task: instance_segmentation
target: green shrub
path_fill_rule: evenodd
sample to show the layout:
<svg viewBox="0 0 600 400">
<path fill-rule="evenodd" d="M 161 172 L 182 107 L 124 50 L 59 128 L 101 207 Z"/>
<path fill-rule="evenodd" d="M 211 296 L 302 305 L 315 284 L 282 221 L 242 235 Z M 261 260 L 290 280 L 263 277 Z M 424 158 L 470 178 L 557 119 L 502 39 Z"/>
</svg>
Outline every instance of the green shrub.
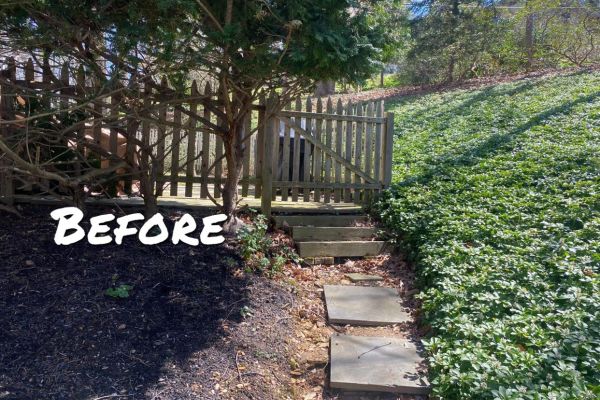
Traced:
<svg viewBox="0 0 600 400">
<path fill-rule="evenodd" d="M 276 245 L 268 234 L 268 222 L 265 216 L 261 215 L 257 215 L 253 220 L 253 224 L 242 227 L 238 233 L 238 237 L 240 253 L 245 262 L 246 272 L 259 271 L 271 277 L 282 271 L 285 264 L 290 261 L 298 264 L 301 260 L 295 251 L 287 245 Z"/>
<path fill-rule="evenodd" d="M 395 143 L 394 187 L 381 198 L 377 211 L 410 253 L 418 268 L 418 283 L 423 287 L 423 321 L 432 326 L 432 336 L 426 339 L 434 394 L 445 399 L 597 399 L 600 391 L 600 72 L 509 83 L 476 91 L 459 91 L 408 98 L 387 106 L 396 113 L 397 137 Z"/>
</svg>

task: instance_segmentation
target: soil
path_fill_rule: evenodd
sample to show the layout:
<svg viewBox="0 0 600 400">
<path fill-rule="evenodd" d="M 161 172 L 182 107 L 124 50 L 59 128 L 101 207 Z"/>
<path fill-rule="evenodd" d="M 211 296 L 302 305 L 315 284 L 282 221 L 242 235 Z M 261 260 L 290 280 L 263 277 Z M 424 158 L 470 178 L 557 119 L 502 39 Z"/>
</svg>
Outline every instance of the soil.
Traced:
<svg viewBox="0 0 600 400">
<path fill-rule="evenodd" d="M 294 302 L 291 286 L 242 272 L 242 262 L 231 245 L 205 246 L 172 245 L 142 246 L 135 237 L 126 238 L 123 245 L 90 246 L 85 240 L 70 246 L 56 246 L 53 241 L 56 224 L 49 215 L 53 208 L 28 206 L 20 209 L 22 217 L 0 212 L 0 399 L 278 399 L 288 397 L 289 367 L 285 340 L 292 328 L 289 310 Z M 114 298 L 107 295 L 106 289 L 131 285 L 128 298 Z M 90 210 L 90 214 L 121 213 L 118 209 L 99 208 Z M 178 212 L 165 210 L 174 220 Z"/>
</svg>

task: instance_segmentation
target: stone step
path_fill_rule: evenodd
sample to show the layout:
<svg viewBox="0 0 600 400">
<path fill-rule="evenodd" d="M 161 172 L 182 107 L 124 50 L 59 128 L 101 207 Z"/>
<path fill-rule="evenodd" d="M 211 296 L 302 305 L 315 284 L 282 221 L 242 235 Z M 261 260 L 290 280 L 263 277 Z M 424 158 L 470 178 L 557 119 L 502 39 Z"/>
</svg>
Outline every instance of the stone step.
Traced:
<svg viewBox="0 0 600 400">
<path fill-rule="evenodd" d="M 296 245 L 300 257 L 362 257 L 379 255 L 385 248 L 386 242 L 380 241 L 370 241 L 352 240 L 354 241 L 336 242 L 297 242 Z"/>
<path fill-rule="evenodd" d="M 329 227 L 344 227 L 353 226 L 358 223 L 365 223 L 368 218 L 364 215 L 278 215 L 273 217 L 276 223 L 276 226 L 280 228 L 287 224 L 288 227 L 297 226 Z"/>
<path fill-rule="evenodd" d="M 378 275 L 369 274 L 355 273 L 348 273 L 344 275 L 351 280 L 353 282 L 371 282 L 382 281 L 384 280 L 382 276 Z"/>
<path fill-rule="evenodd" d="M 359 391 L 389 392 L 402 394 L 425 395 L 429 393 L 430 387 L 429 383 L 419 367 L 423 364 L 420 346 L 406 339 L 379 337 L 361 337 L 345 335 L 333 335 L 330 341 L 330 384 L 331 388 Z"/>
<path fill-rule="evenodd" d="M 345 285 L 324 285 L 324 293 L 329 323 L 372 326 L 390 325 L 400 323 L 411 322 L 411 316 L 404 309 L 401 298 L 396 289 L 385 287 L 359 286 Z"/>
<path fill-rule="evenodd" d="M 292 226 L 292 236 L 295 241 L 344 241 L 366 239 L 372 238 L 377 234 L 377 229 L 372 227 L 318 227 Z"/>
<path fill-rule="evenodd" d="M 384 250 L 386 245 L 386 241 L 339 241 L 335 242 L 312 241 L 308 242 L 297 242 L 296 244 L 300 257 L 356 257 L 375 256 L 381 254 Z"/>
</svg>

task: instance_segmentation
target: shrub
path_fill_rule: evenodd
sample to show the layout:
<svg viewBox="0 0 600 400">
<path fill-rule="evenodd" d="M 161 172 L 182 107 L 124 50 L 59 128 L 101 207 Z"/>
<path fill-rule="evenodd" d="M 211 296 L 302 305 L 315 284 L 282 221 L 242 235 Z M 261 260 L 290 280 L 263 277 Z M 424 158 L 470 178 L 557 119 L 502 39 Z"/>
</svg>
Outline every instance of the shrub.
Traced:
<svg viewBox="0 0 600 400">
<path fill-rule="evenodd" d="M 271 238 L 268 233 L 268 222 L 265 216 L 261 215 L 257 215 L 254 219 L 253 224 L 242 227 L 238 233 L 239 246 L 241 255 L 245 261 L 246 272 L 258 271 L 272 277 L 281 271 L 285 264 L 290 261 L 298 263 L 301 261 L 299 257 L 293 249 L 284 244 L 276 244 Z"/>
</svg>

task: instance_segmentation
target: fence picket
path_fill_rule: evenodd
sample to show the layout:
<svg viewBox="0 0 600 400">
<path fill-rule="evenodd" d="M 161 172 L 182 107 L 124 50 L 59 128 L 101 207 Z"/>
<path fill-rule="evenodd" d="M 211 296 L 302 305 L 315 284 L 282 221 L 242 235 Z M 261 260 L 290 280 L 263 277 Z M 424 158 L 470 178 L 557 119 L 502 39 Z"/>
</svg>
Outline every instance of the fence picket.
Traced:
<svg viewBox="0 0 600 400">
<path fill-rule="evenodd" d="M 247 138 L 243 145 L 244 147 L 243 167 L 242 184 L 242 196 L 244 197 L 248 196 L 248 191 L 250 175 L 250 162 L 252 151 L 252 138 Z M 244 127 L 242 136 L 241 140 L 245 138 L 251 130 L 251 113 L 248 113 L 244 120 Z"/>
<path fill-rule="evenodd" d="M 363 134 L 364 124 L 361 122 L 357 122 L 356 125 L 355 148 L 355 164 L 359 169 L 362 165 Z M 359 103 L 356 107 L 356 115 L 360 117 L 363 115 L 363 105 Z M 354 195 L 354 201 L 356 202 L 360 200 L 360 190 L 355 190 Z M 366 183 L 361 181 L 361 177 L 359 175 L 355 175 L 354 183 Z"/>
<path fill-rule="evenodd" d="M 311 145 L 306 139 L 304 142 L 304 169 L 303 182 L 311 182 L 312 161 L 313 157 L 311 155 Z M 310 197 L 311 187 L 303 187 L 303 200 L 306 202 L 310 201 Z M 313 134 L 312 122 L 311 118 L 307 117 L 306 120 L 306 130 L 309 134 Z M 312 98 L 308 97 L 306 100 L 306 112 L 312 112 Z"/>
<path fill-rule="evenodd" d="M 157 133 L 157 152 L 156 156 L 158 161 L 157 174 L 159 177 L 157 184 L 158 186 L 156 192 L 158 196 L 162 196 L 164 190 L 165 180 L 165 169 L 166 125 L 162 123 L 159 123 Z M 160 106 L 158 113 L 160 122 L 167 122 L 167 110 L 165 106 Z M 161 82 L 161 86 L 163 89 L 167 87 L 167 81 L 164 76 Z"/>
<path fill-rule="evenodd" d="M 52 73 L 50 67 L 49 58 L 47 54 L 44 54 L 42 68 L 42 81 L 44 85 L 50 86 L 52 82 Z M 42 106 L 47 109 L 49 109 L 51 104 L 51 100 L 49 96 L 43 96 L 41 102 Z M 49 180 L 45 179 L 40 179 L 40 186 L 48 190 L 49 192 Z M 41 150 L 40 146 L 37 146 L 36 153 L 37 153 L 36 157 L 38 164 L 40 161 L 40 154 Z M 15 75 L 17 69 L 13 70 L 13 75 Z M 14 60 L 13 61 L 13 65 L 15 65 Z"/>
<path fill-rule="evenodd" d="M 394 125 L 394 114 L 389 112 L 387 114 L 386 128 L 385 133 L 384 152 L 383 156 L 384 160 L 383 162 L 384 164 L 383 185 L 388 187 L 391 183 L 392 175 L 393 143 Z"/>
<path fill-rule="evenodd" d="M 336 124 L 336 146 L 335 150 L 338 155 L 342 156 L 343 127 L 343 122 L 337 119 Z M 342 170 L 340 162 L 335 162 L 335 183 L 340 184 L 342 180 Z M 341 200 L 341 190 L 339 187 L 334 190 L 334 201 L 338 204 Z M 336 110 L 337 115 L 343 115 L 343 105 L 341 99 L 338 99 Z"/>
<path fill-rule="evenodd" d="M 382 130 L 384 125 L 381 123 L 376 123 L 375 139 L 374 162 L 374 178 L 378 181 L 380 181 L 382 168 L 383 168 L 382 161 L 381 153 L 382 147 Z M 376 116 L 382 119 L 384 110 L 384 104 L 382 100 L 377 103 L 377 111 Z"/>
<path fill-rule="evenodd" d="M 151 171 L 149 171 L 150 165 L 151 141 L 150 142 L 151 128 L 150 122 L 147 118 L 142 121 L 141 141 L 143 144 L 143 151 L 140 152 L 140 162 L 141 174 L 151 175 Z M 144 87 L 145 96 L 144 97 L 144 110 L 148 111 L 150 110 L 151 102 L 150 97 L 153 91 L 151 85 L 145 82 Z M 139 187 L 143 195 L 145 191 L 153 192 L 156 189 L 152 187 Z"/>
<path fill-rule="evenodd" d="M 120 96 L 116 94 L 111 95 L 110 112 L 109 144 L 110 158 L 108 164 L 112 167 L 118 162 L 115 158 L 116 155 L 118 155 L 118 132 L 116 128 L 119 122 L 119 116 L 118 107 L 117 107 L 120 102 Z M 118 178 L 115 177 L 115 179 L 111 179 L 108 189 L 109 196 L 117 196 L 117 186 Z M 115 90 L 114 86 L 112 90 Z"/>
<path fill-rule="evenodd" d="M 265 122 L 265 106 L 266 102 L 263 94 L 260 96 L 258 113 L 257 128 L 256 149 L 255 176 L 258 177 L 262 177 L 263 165 L 265 161 L 264 154 L 265 146 L 264 142 L 265 128 L 264 126 Z M 257 179 L 255 187 L 255 198 L 260 198 L 262 194 L 262 179 Z"/>
<path fill-rule="evenodd" d="M 322 166 L 323 154 L 321 149 L 317 146 L 315 146 L 314 155 L 314 167 L 313 172 L 314 178 L 314 182 L 318 183 L 322 183 Z M 315 120 L 315 127 L 314 134 L 317 140 L 321 141 L 322 131 L 322 124 L 323 120 L 319 118 Z M 321 202 L 321 188 L 318 186 L 316 186 L 314 192 L 314 202 Z M 319 97 L 317 101 L 317 108 L 316 112 L 319 114 L 323 113 L 323 107 L 321 98 Z"/>
<path fill-rule="evenodd" d="M 297 186 L 300 180 L 301 154 L 301 137 L 299 133 L 294 130 L 293 160 L 292 171 L 292 182 L 295 184 L 292 188 L 292 201 L 297 203 L 299 190 Z M 296 111 L 302 111 L 302 106 L 301 99 L 297 98 L 295 102 L 295 107 Z M 302 118 L 295 118 L 294 121 L 302 126 Z"/>
<path fill-rule="evenodd" d="M 127 121 L 126 133 L 125 154 L 126 161 L 129 166 L 134 166 L 134 141 L 128 139 L 130 138 L 135 139 L 138 128 L 138 123 L 135 118 L 128 116 Z M 125 172 L 124 185 L 124 192 L 129 195 L 132 195 L 133 178 L 131 172 L 131 168 Z M 139 98 L 140 91 L 135 76 L 132 76 L 130 80 L 130 89 L 135 98 Z"/>
<path fill-rule="evenodd" d="M 333 144 L 332 135 L 332 119 L 328 117 L 325 121 L 325 143 L 327 147 L 332 148 L 332 142 Z M 324 155 L 325 166 L 324 173 L 324 179 L 325 183 L 329 184 L 331 183 L 332 167 L 332 159 L 329 155 Z M 334 113 L 333 108 L 333 104 L 330 96 L 327 101 L 326 112 L 330 115 Z M 324 192 L 324 202 L 329 204 L 331 196 L 331 189 L 326 188 Z"/>
<path fill-rule="evenodd" d="M 207 132 L 202 132 L 202 140 L 201 173 L 201 198 L 207 198 L 209 193 L 208 186 L 208 172 L 210 157 L 211 135 Z M 211 113 L 209 109 L 205 106 L 203 106 L 203 118 L 208 121 L 212 120 L 211 119 Z M 209 83 L 207 81 L 204 91 L 204 95 L 208 96 L 212 95 L 212 89 Z"/>
<path fill-rule="evenodd" d="M 84 66 L 80 65 L 77 71 L 76 80 L 76 94 L 80 96 L 85 96 L 86 90 L 86 76 Z M 85 137 L 85 126 L 82 125 L 77 132 L 77 150 L 81 155 L 85 151 L 84 147 Z"/>
<path fill-rule="evenodd" d="M 261 176 L 263 180 L 263 195 L 261 198 L 261 208 L 263 213 L 269 218 L 271 214 L 272 188 L 272 174 L 273 176 L 272 164 L 270 161 L 273 156 L 273 142 L 275 142 L 275 136 L 278 131 L 279 126 L 276 126 L 279 122 L 275 115 L 273 115 L 273 111 L 276 100 L 275 98 L 269 98 L 266 104 L 265 119 L 264 128 L 265 132 L 264 137 L 264 161 Z"/>
<path fill-rule="evenodd" d="M 4 204 L 12 205 L 14 201 L 14 188 L 13 175 L 10 169 L 12 164 L 9 160 L 4 160 L 4 157 L 0 157 L 0 167 L 5 166 L 9 168 L 0 168 L 0 196 Z M 11 121 L 15 119 L 14 111 L 13 90 L 8 86 L 2 86 L 0 89 L 0 119 Z M 11 79 L 16 79 L 16 64 L 13 58 L 7 59 L 7 67 L 5 71 L 1 71 L 6 78 Z M 0 125 L 0 135 L 8 138 L 12 134 L 10 125 Z"/>
<path fill-rule="evenodd" d="M 181 127 L 182 117 L 180 109 L 175 108 L 173 115 L 173 121 L 174 125 L 172 130 L 171 139 L 171 171 L 170 194 L 172 196 L 178 196 L 178 186 L 180 166 L 180 146 L 182 139 L 180 125 Z"/>
<path fill-rule="evenodd" d="M 353 140 L 353 122 L 349 120 L 346 123 L 345 150 L 345 157 L 348 162 L 351 162 L 352 158 Z M 345 183 L 349 186 L 352 182 L 353 176 L 350 169 L 346 168 L 344 176 L 345 178 Z M 344 201 L 348 203 L 352 202 L 352 192 L 349 187 L 344 190 Z M 346 115 L 354 115 L 354 107 L 350 101 L 349 101 L 346 107 Z"/>
<path fill-rule="evenodd" d="M 215 198 L 221 198 L 221 184 L 223 168 L 223 157 L 224 145 L 222 137 L 218 134 L 215 139 L 215 150 L 214 183 L 213 194 Z M 218 95 L 220 102 L 223 106 L 220 110 L 225 112 L 225 106 L 224 108 L 225 100 L 221 91 L 222 90 L 218 90 L 219 94 Z M 227 123 L 222 117 L 217 117 L 217 123 L 220 127 L 225 128 Z"/>
<path fill-rule="evenodd" d="M 189 117 L 187 137 L 186 169 L 185 186 L 185 197 L 192 197 L 193 193 L 193 180 L 195 173 L 196 143 L 196 136 L 197 120 L 194 116 L 197 112 L 198 106 L 197 101 L 193 99 L 198 97 L 199 93 L 196 81 L 194 80 L 192 84 L 191 91 L 192 100 L 190 102 L 190 110 L 191 116 Z"/>
<path fill-rule="evenodd" d="M 30 57 L 25 66 L 25 80 L 28 84 L 34 82 L 35 78 L 34 68 L 33 61 Z"/>
<path fill-rule="evenodd" d="M 282 160 L 280 165 L 281 167 L 281 177 L 278 181 L 289 181 L 290 179 L 289 173 L 290 153 L 290 145 L 291 141 L 290 134 L 290 128 L 288 125 L 284 125 L 284 132 L 283 141 L 281 149 L 282 153 L 281 155 Z M 287 201 L 288 197 L 288 188 L 281 188 L 281 201 Z M 288 103 L 285 108 L 287 110 L 291 110 L 291 104 Z"/>
<path fill-rule="evenodd" d="M 365 166 L 364 170 L 368 176 L 372 176 L 372 155 L 374 134 L 373 129 L 373 123 L 368 122 L 366 123 L 365 144 Z M 374 116 L 373 102 L 368 102 L 366 114 L 370 117 Z M 367 200 L 371 198 L 371 190 L 364 190 L 365 199 Z"/>
<path fill-rule="evenodd" d="M 104 103 L 103 99 L 97 99 L 93 105 L 94 113 L 94 117 L 92 130 L 93 140 L 96 145 L 100 145 L 102 132 L 102 125 L 104 110 L 103 103 Z M 101 93 L 102 88 L 101 83 L 98 79 L 95 79 L 93 83 L 95 86 L 95 93 Z"/>
</svg>

